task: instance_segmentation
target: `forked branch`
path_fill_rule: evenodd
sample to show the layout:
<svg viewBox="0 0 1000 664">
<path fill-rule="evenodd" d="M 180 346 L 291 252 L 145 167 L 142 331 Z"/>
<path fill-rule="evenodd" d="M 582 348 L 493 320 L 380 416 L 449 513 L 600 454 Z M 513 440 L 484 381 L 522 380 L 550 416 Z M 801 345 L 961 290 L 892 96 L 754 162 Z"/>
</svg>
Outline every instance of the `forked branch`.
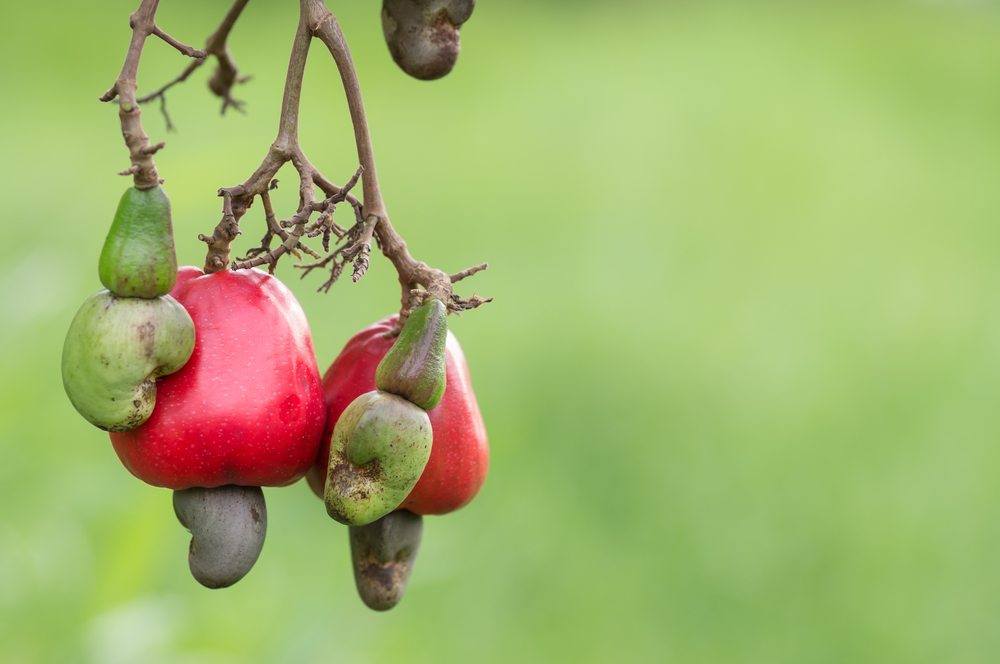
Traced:
<svg viewBox="0 0 1000 664">
<path fill-rule="evenodd" d="M 211 235 L 198 236 L 208 245 L 205 272 L 267 265 L 272 272 L 281 256 L 305 253 L 318 260 L 302 266 L 303 276 L 318 268 L 329 269 L 330 276 L 319 289 L 328 291 L 349 262 L 353 265 L 352 280 L 359 281 L 369 269 L 373 241 L 395 267 L 401 287 L 401 313 L 404 318 L 413 307 L 430 297 L 443 301 L 453 313 L 475 308 L 491 300 L 475 296 L 465 299 L 455 295 L 452 285 L 487 268 L 484 263 L 451 275 L 414 258 L 389 219 L 378 179 L 372 143 L 357 73 L 340 25 L 322 0 L 299 0 L 300 15 L 289 58 L 277 135 L 257 169 L 242 184 L 218 189 L 223 202 L 223 216 Z M 208 39 L 204 50 L 195 49 L 173 38 L 156 25 L 154 18 L 159 0 L 144 0 L 132 17 L 133 36 L 123 70 L 114 86 L 101 98 L 107 101 L 119 97 L 122 128 L 133 161 L 127 173 L 134 175 L 137 187 L 152 187 L 160 181 L 151 157 L 163 144 L 151 146 L 139 120 L 139 104 L 159 98 L 165 113 L 165 93 L 195 72 L 210 54 L 220 63 L 209 85 L 223 100 L 223 110 L 242 107 L 231 95 L 232 87 L 242 81 L 227 48 L 227 38 L 248 0 L 236 0 L 216 32 Z M 320 39 L 333 57 L 343 85 L 354 132 L 360 169 L 343 187 L 334 184 L 309 161 L 299 144 L 298 127 L 303 75 L 312 38 Z M 145 38 L 155 35 L 181 52 L 196 58 L 174 79 L 141 99 L 136 99 L 135 75 Z M 230 247 L 240 233 L 239 222 L 259 196 L 263 202 L 266 230 L 259 247 L 252 249 L 244 259 L 230 263 Z M 294 216 L 284 221 L 277 220 L 269 194 L 279 170 L 290 162 L 298 174 L 298 205 Z M 353 222 L 348 228 L 335 223 L 334 212 L 340 203 L 347 203 L 353 209 Z M 325 257 L 307 247 L 304 240 L 321 236 Z M 363 204 L 350 193 L 360 177 L 363 191 Z M 282 243 L 272 250 L 271 243 L 276 236 Z M 323 198 L 316 199 L 317 189 L 323 192 Z M 330 245 L 333 236 L 337 238 L 332 252 Z"/>
<path fill-rule="evenodd" d="M 394 228 L 389 218 L 378 179 L 373 146 L 366 116 L 360 84 L 350 51 L 338 22 L 322 0 L 301 0 L 302 12 L 307 15 L 313 35 L 324 43 L 336 63 L 342 82 L 354 131 L 359 161 L 363 172 L 364 222 L 353 238 L 352 242 L 325 259 L 331 267 L 331 277 L 320 289 L 328 289 L 342 271 L 345 258 L 355 260 L 354 282 L 358 280 L 367 270 L 372 237 L 377 241 L 382 252 L 393 264 L 397 271 L 402 291 L 401 312 L 403 316 L 427 297 L 434 297 L 447 304 L 450 311 L 462 311 L 478 307 L 491 300 L 475 296 L 464 300 L 454 293 L 452 284 L 486 268 L 486 264 L 464 271 L 455 281 L 445 272 L 416 259 L 411 255 L 405 241 Z M 304 267 L 306 273 L 322 265 L 312 264 Z M 356 256 L 362 256 L 360 266 Z"/>
<path fill-rule="evenodd" d="M 312 36 L 304 14 L 300 12 L 300 18 L 293 41 L 287 72 L 277 135 L 258 168 L 242 184 L 220 189 L 219 193 L 224 199 L 223 217 L 211 236 L 200 236 L 209 246 L 204 268 L 207 273 L 229 268 L 231 243 L 239 233 L 238 221 L 251 206 L 255 198 L 267 194 L 278 171 L 290 162 L 299 174 L 299 205 L 294 219 L 301 220 L 302 231 L 295 239 L 294 247 L 303 246 L 300 241 L 310 217 L 315 212 L 325 212 L 331 204 L 335 206 L 337 196 L 360 211 L 362 205 L 344 189 L 334 184 L 314 167 L 300 147 L 298 136 L 298 118 L 302 83 L 309 46 Z M 272 255 L 268 246 L 262 254 L 271 256 L 270 269 L 284 253 L 292 253 L 290 249 Z M 314 199 L 316 186 L 325 192 L 327 198 L 319 202 Z M 265 206 L 265 218 L 274 216 L 268 196 Z M 297 223 L 293 223 L 289 234 L 282 242 L 292 242 L 289 238 L 295 235 Z M 234 265 L 237 269 L 250 266 L 245 259 Z M 250 262 L 259 259 L 258 255 L 249 257 Z M 265 234 L 265 243 L 271 239 Z M 327 212 L 332 217 L 333 209 Z"/>
<path fill-rule="evenodd" d="M 214 57 L 218 64 L 207 85 L 213 93 L 222 100 L 221 111 L 224 115 L 227 109 L 232 108 L 239 111 L 243 111 L 244 103 L 233 96 L 233 90 L 236 85 L 250 81 L 250 76 L 241 75 L 228 47 L 228 38 L 235 24 L 249 0 L 235 0 L 217 29 L 207 39 L 203 50 L 206 55 Z M 169 131 L 173 129 L 173 124 L 166 108 L 166 93 L 175 86 L 185 81 L 206 62 L 207 58 L 203 57 L 189 63 L 178 75 L 154 91 L 139 98 L 137 103 L 144 104 L 158 99 Z"/>
<path fill-rule="evenodd" d="M 155 21 L 159 0 L 142 0 L 139 7 L 130 17 L 132 35 L 121 72 L 112 87 L 100 97 L 100 101 L 109 102 L 118 98 L 120 123 L 124 140 L 129 150 L 131 165 L 121 174 L 133 176 L 135 186 L 141 190 L 157 186 L 161 182 L 152 156 L 163 147 L 163 142 L 152 146 L 141 122 L 141 111 L 136 96 L 138 67 L 146 40 L 152 34 L 185 55 L 201 61 L 207 56 L 205 52 L 187 45 L 174 38 L 158 26 Z"/>
</svg>

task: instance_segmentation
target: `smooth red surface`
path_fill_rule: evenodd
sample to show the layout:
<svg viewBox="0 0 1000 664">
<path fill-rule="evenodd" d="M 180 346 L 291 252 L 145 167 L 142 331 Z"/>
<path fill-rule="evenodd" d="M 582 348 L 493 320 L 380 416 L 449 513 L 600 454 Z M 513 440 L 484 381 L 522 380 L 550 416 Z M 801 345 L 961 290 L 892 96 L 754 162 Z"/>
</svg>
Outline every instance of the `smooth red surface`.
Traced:
<svg viewBox="0 0 1000 664">
<path fill-rule="evenodd" d="M 234 484 L 249 486 L 283 486 L 298 480 L 314 462 L 321 438 L 325 416 L 322 388 L 307 320 L 293 294 L 277 279 L 256 269 L 203 275 L 193 267 L 180 268 L 177 283 L 171 293 L 187 310 L 196 325 L 196 342 L 192 357 L 180 371 L 157 381 L 157 403 L 151 418 L 136 430 L 109 434 L 116 452 L 127 469 L 148 484 L 176 489 Z"/>
<path fill-rule="evenodd" d="M 420 479 L 401 507 L 418 514 L 445 514 L 466 505 L 473 499 L 485 480 L 489 463 L 489 451 L 486 431 L 473 390 L 465 357 L 456 338 L 449 331 L 446 349 L 446 389 L 440 404 L 429 412 L 433 433 L 433 444 L 430 458 Z M 341 414 L 356 397 L 375 389 L 375 372 L 378 364 L 395 341 L 392 330 L 397 317 L 393 316 L 370 326 L 353 337 L 327 371 L 323 381 L 328 411 L 326 428 L 316 465 L 309 471 L 307 478 L 313 491 L 321 498 L 326 477 L 330 442 L 333 429 Z"/>
</svg>

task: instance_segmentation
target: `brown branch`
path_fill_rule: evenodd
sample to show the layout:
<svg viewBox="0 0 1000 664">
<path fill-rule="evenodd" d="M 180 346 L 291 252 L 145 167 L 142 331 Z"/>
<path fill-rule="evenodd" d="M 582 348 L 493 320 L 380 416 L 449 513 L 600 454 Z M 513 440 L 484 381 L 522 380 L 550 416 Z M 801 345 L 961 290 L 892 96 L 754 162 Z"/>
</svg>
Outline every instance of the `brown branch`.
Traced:
<svg viewBox="0 0 1000 664">
<path fill-rule="evenodd" d="M 209 250 L 204 269 L 206 273 L 216 272 L 225 268 L 228 263 L 229 248 L 232 242 L 240 233 L 238 221 L 246 211 L 246 207 L 241 198 L 238 203 L 234 203 L 234 192 L 237 188 L 231 189 L 220 189 L 219 194 L 223 199 L 223 218 L 213 231 L 211 236 L 200 234 L 199 239 L 209 245 Z"/>
<path fill-rule="evenodd" d="M 269 272 L 273 274 L 278 261 L 283 254 L 290 253 L 296 254 L 299 249 L 308 249 L 299 242 L 305 231 L 305 222 L 301 221 L 295 224 L 291 233 L 286 233 L 277 222 L 271 201 L 269 192 L 263 192 L 260 196 L 265 209 L 265 215 L 268 227 L 267 232 L 262 240 L 261 250 L 254 258 L 249 255 L 242 260 L 233 263 L 233 269 L 247 269 L 267 264 L 269 265 Z M 273 250 L 269 249 L 271 238 L 275 235 L 281 236 L 283 243 Z"/>
<path fill-rule="evenodd" d="M 223 218 L 211 236 L 200 236 L 209 246 L 205 267 L 206 273 L 224 269 L 229 261 L 230 243 L 239 234 L 238 221 L 258 195 L 263 199 L 268 227 L 260 246 L 248 253 L 246 258 L 233 264 L 235 270 L 267 264 L 272 271 L 280 257 L 304 247 L 302 238 L 323 236 L 324 250 L 329 251 L 330 235 L 336 235 L 338 247 L 317 262 L 296 266 L 303 270 L 303 277 L 317 269 L 330 269 L 330 276 L 319 288 L 328 291 L 350 261 L 353 265 L 352 281 L 358 282 L 369 268 L 373 240 L 396 268 L 402 292 L 401 316 L 405 317 L 413 307 L 429 297 L 440 299 L 453 313 L 475 308 L 491 300 L 474 296 L 465 300 L 454 294 L 452 284 L 485 269 L 485 264 L 465 270 L 453 276 L 414 258 L 403 239 L 391 224 L 379 185 L 373 147 L 356 70 L 339 24 L 322 0 L 300 0 L 300 18 L 291 50 L 276 138 L 256 171 L 240 185 L 219 190 L 224 199 Z M 360 169 L 344 187 L 338 187 L 328 180 L 308 161 L 299 144 L 298 125 L 302 83 L 310 42 L 314 37 L 322 41 L 333 57 L 342 81 L 354 132 Z M 299 203 L 296 213 L 286 222 L 276 225 L 267 192 L 277 171 L 290 161 L 299 174 Z M 333 222 L 332 216 L 336 203 L 348 201 L 355 211 L 355 223 L 347 230 Z M 289 229 L 280 246 L 272 250 L 269 243 L 281 227 Z M 363 204 L 348 193 L 360 176 L 363 190 Z M 316 186 L 325 192 L 326 200 L 315 201 Z M 312 214 L 320 215 L 311 223 Z"/>
<path fill-rule="evenodd" d="M 463 270 L 450 276 L 451 283 L 456 283 L 473 275 L 485 270 L 489 267 L 488 263 L 482 263 Z"/>
<path fill-rule="evenodd" d="M 228 37 L 249 0 L 235 0 L 217 29 L 207 39 L 200 58 L 191 62 L 175 77 L 157 89 L 136 100 L 141 105 L 156 99 L 160 99 L 160 106 L 169 130 L 173 130 L 173 124 L 166 110 L 166 93 L 173 87 L 185 81 L 207 61 L 207 56 L 213 56 L 217 61 L 217 67 L 208 84 L 211 91 L 222 100 L 222 114 L 230 107 L 242 112 L 244 103 L 232 97 L 232 91 L 235 86 L 251 80 L 249 76 L 241 76 L 228 47 Z"/>
<path fill-rule="evenodd" d="M 290 253 L 298 258 L 300 251 L 309 255 L 314 258 L 319 259 L 320 255 L 301 242 L 294 243 L 290 241 L 291 235 L 285 231 L 277 221 L 274 211 L 269 192 L 263 192 L 260 196 L 264 209 L 267 228 L 259 246 L 249 250 L 244 258 L 233 263 L 233 269 L 246 269 L 255 267 L 265 264 L 269 264 L 269 271 L 273 274 L 279 258 L 286 253 Z M 282 245 L 272 251 L 270 247 L 272 239 L 276 236 L 282 240 Z M 276 188 L 277 180 L 271 182 L 271 189 Z"/>
<path fill-rule="evenodd" d="M 218 65 L 209 82 L 209 89 L 223 101 L 220 113 L 225 114 L 226 110 L 231 107 L 238 111 L 242 111 L 245 103 L 232 97 L 232 90 L 237 85 L 245 83 L 252 78 L 247 75 L 242 77 L 228 48 L 228 37 L 235 23 L 249 0 L 235 0 L 220 26 L 208 39 L 206 43 L 206 51 L 216 57 Z"/>
<path fill-rule="evenodd" d="M 203 59 L 208 55 L 205 51 L 192 47 L 183 43 L 176 39 L 154 24 L 152 27 L 151 34 L 155 35 L 171 46 L 178 50 L 181 54 L 192 58 Z"/>
<path fill-rule="evenodd" d="M 464 300 L 454 295 L 450 276 L 445 272 L 416 259 L 410 254 L 406 242 L 396 231 L 392 225 L 385 207 L 375 165 L 374 150 L 367 121 L 360 84 L 350 51 L 338 22 L 322 0 L 301 0 L 302 6 L 307 8 L 313 34 L 326 45 L 337 66 L 343 85 L 353 126 L 359 161 L 363 170 L 364 212 L 366 219 L 373 216 L 377 219 L 373 231 L 383 253 L 393 264 L 397 271 L 402 291 L 402 318 L 421 298 L 434 297 L 446 304 L 451 311 L 460 311 L 480 306 L 488 301 L 477 297 Z M 414 291 L 424 294 L 415 297 Z"/>
<path fill-rule="evenodd" d="M 352 281 L 357 282 L 364 276 L 370 264 L 371 243 L 373 238 L 373 232 L 378 219 L 373 215 L 354 226 L 338 239 L 338 244 L 344 243 L 328 255 L 320 260 L 313 263 L 298 265 L 294 267 L 303 270 L 303 278 L 316 269 L 330 268 L 330 276 L 317 290 L 326 293 L 339 278 L 348 263 L 353 263 Z"/>
<path fill-rule="evenodd" d="M 150 146 L 149 139 L 141 123 L 141 111 L 136 98 L 136 81 L 139 64 L 146 39 L 151 35 L 155 35 L 187 55 L 194 57 L 204 57 L 202 53 L 176 40 L 156 25 L 155 18 L 159 0 L 143 0 L 130 17 L 132 36 L 120 74 L 111 88 L 100 97 L 100 101 L 109 102 L 118 98 L 121 130 L 130 154 L 131 167 L 122 174 L 132 174 L 136 188 L 145 189 L 154 187 L 161 183 L 152 155 L 164 145 Z"/>
<path fill-rule="evenodd" d="M 283 166 L 290 162 L 299 174 L 300 203 L 297 214 L 307 213 L 302 223 L 307 222 L 310 214 L 324 210 L 330 197 L 341 195 L 355 207 L 360 209 L 360 203 L 347 193 L 347 188 L 337 187 L 316 169 L 302 151 L 298 139 L 298 120 L 302 83 L 309 46 L 312 36 L 304 12 L 300 12 L 300 19 L 293 41 L 286 77 L 277 135 L 261 163 L 251 176 L 240 185 L 221 189 L 219 194 L 230 202 L 231 214 L 224 209 L 223 217 L 211 236 L 199 236 L 210 246 L 205 264 L 205 272 L 212 272 L 224 269 L 229 264 L 230 246 L 238 233 L 238 222 L 255 198 L 267 192 L 274 177 Z M 329 197 L 320 208 L 314 199 L 314 185 L 319 186 Z"/>
</svg>

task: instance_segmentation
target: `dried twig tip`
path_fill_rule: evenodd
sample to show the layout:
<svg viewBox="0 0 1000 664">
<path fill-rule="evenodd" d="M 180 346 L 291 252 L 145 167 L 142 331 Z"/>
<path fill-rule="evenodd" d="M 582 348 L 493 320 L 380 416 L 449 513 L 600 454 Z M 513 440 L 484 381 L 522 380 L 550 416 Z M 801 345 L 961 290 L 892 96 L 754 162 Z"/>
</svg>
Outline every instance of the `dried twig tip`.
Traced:
<svg viewBox="0 0 1000 664">
<path fill-rule="evenodd" d="M 489 264 L 484 262 L 461 271 L 450 276 L 451 283 L 456 283 L 473 275 L 488 269 Z"/>
</svg>

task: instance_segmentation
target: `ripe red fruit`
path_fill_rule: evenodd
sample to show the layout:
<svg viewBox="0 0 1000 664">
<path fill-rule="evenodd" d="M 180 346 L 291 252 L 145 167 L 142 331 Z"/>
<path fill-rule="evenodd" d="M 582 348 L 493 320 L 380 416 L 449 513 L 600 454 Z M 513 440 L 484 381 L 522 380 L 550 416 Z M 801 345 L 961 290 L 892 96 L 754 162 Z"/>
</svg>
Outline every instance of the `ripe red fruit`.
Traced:
<svg viewBox="0 0 1000 664">
<path fill-rule="evenodd" d="M 428 412 L 433 430 L 433 442 L 430 458 L 418 482 L 400 507 L 421 515 L 449 513 L 469 503 L 484 483 L 489 463 L 489 450 L 485 428 L 473 390 L 465 357 L 456 338 L 449 331 L 446 347 L 446 389 L 439 405 Z M 332 432 L 341 414 L 355 398 L 376 388 L 375 377 L 376 367 L 395 341 L 393 332 L 398 316 L 393 316 L 372 325 L 354 336 L 330 366 L 323 381 L 327 407 L 327 422 L 319 455 L 307 478 L 312 489 L 322 499 Z"/>
<path fill-rule="evenodd" d="M 307 320 L 293 294 L 276 278 L 257 270 L 225 271 L 204 275 L 194 267 L 181 268 L 172 295 L 185 307 L 196 325 L 195 351 L 183 369 L 158 381 L 156 406 L 148 422 L 130 431 L 110 435 L 119 458 L 129 471 L 149 484 L 178 490 L 193 487 L 211 488 L 231 484 L 247 486 L 283 486 L 298 480 L 314 461 L 321 438 L 325 416 L 321 383 Z"/>
</svg>

